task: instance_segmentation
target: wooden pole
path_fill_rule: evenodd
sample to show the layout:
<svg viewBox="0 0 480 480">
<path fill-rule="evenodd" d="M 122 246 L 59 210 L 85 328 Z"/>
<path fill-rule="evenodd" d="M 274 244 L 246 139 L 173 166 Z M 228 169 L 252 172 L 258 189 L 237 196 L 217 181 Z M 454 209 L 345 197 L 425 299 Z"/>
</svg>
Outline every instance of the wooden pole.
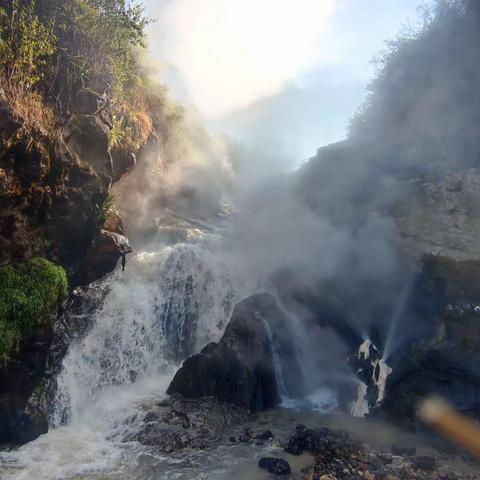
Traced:
<svg viewBox="0 0 480 480">
<path fill-rule="evenodd" d="M 429 398 L 422 403 L 419 412 L 419 417 L 446 437 L 454 441 L 476 457 L 480 458 L 480 425 L 476 421 L 461 414 L 455 410 L 444 401 L 438 398 Z"/>
</svg>

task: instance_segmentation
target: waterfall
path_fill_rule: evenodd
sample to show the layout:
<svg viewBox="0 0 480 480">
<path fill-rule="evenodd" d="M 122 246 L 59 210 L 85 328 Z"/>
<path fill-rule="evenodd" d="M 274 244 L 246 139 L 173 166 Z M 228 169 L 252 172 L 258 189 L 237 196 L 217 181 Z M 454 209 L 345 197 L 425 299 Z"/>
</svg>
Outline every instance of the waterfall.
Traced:
<svg viewBox="0 0 480 480">
<path fill-rule="evenodd" d="M 272 360 L 274 368 L 275 378 L 280 398 L 283 401 L 288 399 L 288 391 L 285 382 L 282 366 L 281 357 L 276 344 L 273 337 L 273 333 L 269 324 L 268 321 L 263 318 L 261 318 L 268 336 L 270 348 L 272 356 Z"/>
<path fill-rule="evenodd" d="M 238 291 L 226 269 L 210 251 L 207 242 L 192 244 L 179 244 L 151 253 L 141 253 L 129 263 L 126 273 L 118 272 L 109 278 L 110 288 L 102 306 L 95 316 L 94 324 L 86 336 L 70 346 L 57 381 L 58 388 L 49 423 L 54 427 L 77 420 L 88 405 L 100 392 L 111 387 L 131 384 L 156 375 L 200 349 L 208 342 L 218 340 L 238 298 Z"/>
<path fill-rule="evenodd" d="M 121 478 L 132 478 L 132 471 L 142 450 L 140 446 L 126 440 L 139 429 L 146 411 L 161 400 L 179 363 L 188 356 L 200 350 L 207 342 L 219 340 L 237 301 L 251 293 L 222 257 L 218 236 L 203 234 L 197 236 L 188 243 L 181 243 L 138 254 L 128 262 L 125 273 L 118 269 L 89 290 L 103 300 L 82 335 L 70 344 L 57 379 L 57 391 L 51 407 L 49 432 L 15 451 L 0 454 L 1 477 L 15 480 L 27 480 L 33 478 L 47 478 L 51 480 L 64 480 L 68 478 L 97 478 L 96 473 L 106 470 L 117 472 Z"/>
</svg>

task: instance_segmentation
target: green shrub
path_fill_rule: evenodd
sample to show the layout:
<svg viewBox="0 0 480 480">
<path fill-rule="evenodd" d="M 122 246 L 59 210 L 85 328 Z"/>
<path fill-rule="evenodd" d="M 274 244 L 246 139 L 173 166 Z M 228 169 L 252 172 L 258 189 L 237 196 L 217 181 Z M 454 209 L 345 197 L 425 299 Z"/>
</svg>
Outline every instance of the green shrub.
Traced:
<svg viewBox="0 0 480 480">
<path fill-rule="evenodd" d="M 48 326 L 52 315 L 58 304 L 66 298 L 68 290 L 68 283 L 65 271 L 62 267 L 56 265 L 43 258 L 34 258 L 34 259 L 10 265 L 0 268 L 0 367 L 5 367 L 14 353 L 18 352 L 22 339 L 36 328 Z"/>
<path fill-rule="evenodd" d="M 99 209 L 98 220 L 102 223 L 106 221 L 111 214 L 114 213 L 117 199 L 117 195 L 111 192 L 105 199 L 103 203 L 101 204 Z"/>
<path fill-rule="evenodd" d="M 42 79 L 47 60 L 54 54 L 56 38 L 51 21 L 43 22 L 35 12 L 36 2 L 32 0 L 27 1 L 13 0 L 9 6 L 0 7 L 0 70 L 7 81 L 7 87 L 20 86 L 30 88 Z"/>
</svg>

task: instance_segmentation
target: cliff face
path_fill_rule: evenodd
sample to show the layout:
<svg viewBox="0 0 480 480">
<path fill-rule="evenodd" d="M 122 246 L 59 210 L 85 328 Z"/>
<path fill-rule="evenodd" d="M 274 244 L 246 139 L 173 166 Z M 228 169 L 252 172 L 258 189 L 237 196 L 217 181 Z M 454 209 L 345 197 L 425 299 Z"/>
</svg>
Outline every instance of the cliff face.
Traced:
<svg viewBox="0 0 480 480">
<path fill-rule="evenodd" d="M 393 42 L 380 64 L 379 75 L 371 84 L 370 93 L 363 107 L 351 123 L 349 135 L 345 141 L 322 148 L 299 172 L 297 195 L 316 215 L 356 241 L 358 231 L 374 219 L 378 227 L 366 237 L 366 243 L 379 245 L 362 283 L 353 289 L 351 279 L 355 277 L 355 262 L 347 261 L 345 271 L 315 286 L 310 296 L 300 289 L 296 299 L 310 310 L 318 321 L 329 324 L 354 343 L 354 335 L 346 335 L 339 325 L 365 328 L 376 344 L 385 347 L 393 373 L 386 386 L 385 414 L 393 420 L 416 422 L 415 407 L 422 396 L 433 394 L 442 395 L 463 411 L 479 417 L 478 346 L 480 341 L 476 308 L 480 302 L 480 261 L 479 239 L 480 178 L 478 126 L 480 122 L 479 11 L 473 1 L 439 2 L 431 18 L 420 31 Z M 396 267 L 379 279 L 374 276 L 383 263 L 392 262 Z M 397 275 L 398 282 L 389 283 Z M 369 278 L 378 279 L 370 285 Z"/>
<path fill-rule="evenodd" d="M 54 135 L 43 136 L 37 132 L 34 137 L 25 138 L 22 133 L 22 125 L 14 121 L 7 105 L 2 104 L 1 112 L 0 148 L 0 261 L 5 270 L 33 257 L 45 257 L 65 267 L 70 276 L 70 285 L 90 283 L 113 270 L 120 256 L 132 251 L 124 234 L 122 219 L 102 206 L 109 196 L 114 177 L 120 178 L 130 167 L 116 160 L 109 150 L 109 128 L 99 116 L 81 114 L 72 115 L 63 128 L 56 131 Z M 48 318 L 42 324 L 33 318 L 30 326 L 22 330 L 17 344 L 10 349 L 8 365 L 0 364 L 0 442 L 23 443 L 48 430 L 46 415 L 27 415 L 25 408 L 31 395 L 45 377 L 47 356 L 55 334 L 57 308 L 53 308 Z M 0 302 L 11 309 L 5 312 L 0 308 L 2 336 L 9 335 L 16 321 L 12 316 L 23 304 L 12 307 L 11 302 L 21 301 L 2 288 Z M 36 288 L 48 289 L 50 285 L 35 285 Z M 9 285 L 19 291 L 22 285 Z M 31 290 L 26 295 L 33 298 L 35 292 Z M 20 318 L 20 324 L 24 324 L 27 318 Z"/>
<path fill-rule="evenodd" d="M 129 168 L 115 163 L 108 149 L 109 128 L 100 118 L 92 115 L 73 115 L 64 127 L 56 132 L 54 138 L 21 138 L 22 126 L 14 121 L 7 106 L 3 105 L 1 111 L 3 128 L 0 132 L 0 196 L 2 200 L 0 206 L 0 263 L 5 264 L 35 256 L 46 256 L 67 268 L 72 275 L 86 254 L 104 221 L 102 207 L 111 189 L 115 168 L 117 179 Z"/>
</svg>

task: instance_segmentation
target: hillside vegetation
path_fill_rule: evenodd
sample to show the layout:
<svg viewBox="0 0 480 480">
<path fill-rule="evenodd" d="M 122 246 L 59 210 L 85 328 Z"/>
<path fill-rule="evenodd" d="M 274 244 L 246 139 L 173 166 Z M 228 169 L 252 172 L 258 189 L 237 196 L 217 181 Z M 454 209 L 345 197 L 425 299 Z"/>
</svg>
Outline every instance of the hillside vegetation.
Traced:
<svg viewBox="0 0 480 480">
<path fill-rule="evenodd" d="M 13 354 L 17 353 L 24 337 L 32 334 L 37 328 L 49 328 L 52 315 L 56 312 L 58 303 L 66 299 L 68 286 L 65 270 L 42 258 L 36 258 L 31 260 L 0 268 L 0 368 L 6 367 Z"/>
<path fill-rule="evenodd" d="M 345 223 L 352 222 L 352 216 L 358 216 L 358 207 L 373 203 L 381 207 L 390 206 L 405 192 L 396 190 L 397 185 L 391 183 L 392 178 L 397 180 L 418 178 L 432 171 L 452 172 L 480 166 L 480 136 L 478 132 L 480 121 L 480 5 L 474 0 L 436 0 L 425 12 L 423 25 L 419 28 L 407 28 L 394 40 L 387 43 L 386 50 L 376 59 L 377 75 L 369 86 L 365 101 L 350 123 L 348 136 L 345 141 L 319 149 L 317 155 L 306 164 L 301 175 L 300 190 L 311 206 L 329 212 L 335 209 Z M 348 176 L 340 175 L 340 171 L 349 172 Z M 386 185 L 381 180 L 390 177 Z M 340 212 L 339 205 L 346 208 Z M 354 211 L 348 211 L 354 205 Z"/>
<path fill-rule="evenodd" d="M 30 134 L 34 131 L 50 136 L 57 124 L 77 109 L 83 95 L 95 95 L 111 107 L 112 142 L 130 142 L 137 146 L 143 142 L 151 126 L 151 121 L 145 113 L 147 104 L 144 80 L 140 73 L 135 50 L 144 47 L 145 36 L 144 29 L 147 22 L 140 7 L 136 5 L 127 5 L 123 0 L 47 0 L 40 2 L 33 0 L 14 0 L 0 9 L 0 77 L 1 95 L 12 109 L 15 119 L 21 121 L 24 133 Z"/>
</svg>

